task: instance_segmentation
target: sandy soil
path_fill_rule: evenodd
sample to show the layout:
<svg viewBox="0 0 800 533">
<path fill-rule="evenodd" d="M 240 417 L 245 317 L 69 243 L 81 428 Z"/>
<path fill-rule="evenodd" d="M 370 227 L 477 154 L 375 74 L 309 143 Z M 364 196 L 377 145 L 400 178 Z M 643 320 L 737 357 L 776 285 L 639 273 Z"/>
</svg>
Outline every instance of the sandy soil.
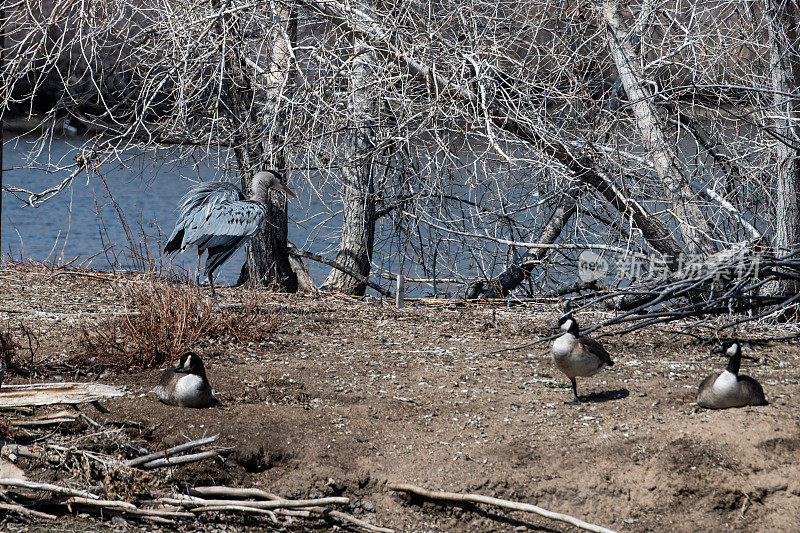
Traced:
<svg viewBox="0 0 800 533">
<path fill-rule="evenodd" d="M 189 438 L 220 434 L 220 443 L 234 449 L 225 460 L 175 468 L 172 481 L 176 486 L 209 484 L 259 486 L 286 497 L 349 496 L 353 503 L 349 512 L 373 523 L 403 531 L 563 531 L 572 528 L 540 517 L 484 507 L 442 505 L 398 495 L 386 489 L 386 482 L 406 482 L 437 490 L 476 493 L 531 503 L 620 531 L 796 531 L 800 508 L 800 408 L 797 404 L 800 348 L 781 342 L 745 351 L 761 362 L 744 361 L 742 371 L 763 383 L 770 406 L 709 412 L 694 404 L 698 382 L 725 363 L 692 337 L 656 329 L 602 340 L 616 361 L 614 368 L 578 382 L 583 405 L 564 405 L 571 395 L 567 380 L 554 369 L 547 344 L 530 344 L 548 333 L 545 326 L 559 317 L 555 306 L 415 302 L 400 311 L 384 301 L 336 296 L 289 296 L 263 292 L 263 306 L 282 311 L 280 329 L 261 343 L 203 342 L 198 347 L 222 406 L 200 410 L 164 406 L 146 394 L 159 376 L 159 369 L 105 372 L 100 381 L 126 385 L 131 395 L 107 402 L 109 420 L 136 422 L 150 429 L 141 444 L 153 450 Z M 6 266 L 0 269 L 0 328 L 19 333 L 20 323 L 36 334 L 38 359 L 58 362 L 76 354 L 80 326 L 92 327 L 114 313 L 123 312 L 115 283 L 96 277 Z M 56 379 L 57 365 L 49 364 L 32 380 Z M 241 291 L 225 289 L 223 305 L 235 303 Z M 601 319 L 601 313 L 580 316 L 587 325 Z M 748 337 L 767 337 L 771 331 L 750 329 Z"/>
</svg>

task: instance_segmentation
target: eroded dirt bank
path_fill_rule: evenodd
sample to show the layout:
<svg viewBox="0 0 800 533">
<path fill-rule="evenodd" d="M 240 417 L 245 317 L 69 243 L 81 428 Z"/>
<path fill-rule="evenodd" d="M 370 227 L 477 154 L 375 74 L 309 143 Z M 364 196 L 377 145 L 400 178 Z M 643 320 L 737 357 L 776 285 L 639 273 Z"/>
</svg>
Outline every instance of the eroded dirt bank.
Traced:
<svg viewBox="0 0 800 533">
<path fill-rule="evenodd" d="M 105 371 L 99 381 L 128 386 L 129 396 L 105 402 L 110 414 L 93 413 L 97 420 L 136 422 L 146 429 L 139 438 L 149 449 L 218 433 L 220 444 L 234 448 L 225 460 L 175 468 L 170 485 L 255 485 L 285 497 L 348 496 L 353 502 L 348 512 L 375 524 L 407 531 L 482 531 L 567 530 L 564 524 L 521 513 L 479 507 L 442 505 L 401 496 L 386 490 L 386 482 L 408 482 L 436 490 L 477 493 L 531 503 L 621 531 L 795 531 L 800 513 L 800 408 L 797 403 L 800 348 L 784 341 L 746 351 L 761 363 L 744 362 L 742 371 L 763 383 L 770 406 L 709 412 L 693 404 L 699 381 L 724 363 L 691 337 L 655 329 L 603 341 L 617 363 L 612 369 L 577 383 L 586 401 L 581 406 L 563 405 L 572 396 L 566 380 L 554 370 L 547 344 L 526 345 L 548 334 L 544 326 L 558 318 L 557 308 L 543 305 L 512 306 L 414 303 L 401 310 L 374 299 L 359 300 L 335 295 L 288 296 L 262 292 L 260 305 L 280 312 L 279 329 L 261 342 L 203 341 L 197 346 L 223 406 L 198 411 L 164 406 L 147 394 L 161 370 Z M 24 341 L 17 351 L 24 359 L 30 352 L 20 324 L 36 337 L 36 358 L 48 361 L 31 380 L 73 379 L 69 365 L 58 365 L 79 350 L 80 331 L 124 310 L 117 283 L 104 274 L 84 275 L 5 266 L 0 269 L 0 327 Z M 258 520 L 220 517 L 209 522 L 235 527 L 263 527 Z M 235 305 L 242 291 L 225 289 L 223 305 Z M 28 528 L 19 517 L 7 516 L 5 528 Z M 749 329 L 748 337 L 766 337 L 770 331 Z M 280 529 L 301 530 L 310 526 L 296 522 Z M 581 321 L 592 324 L 600 315 L 584 314 Z M 29 465 L 29 477 L 37 479 L 36 465 Z M 6 381 L 27 382 L 18 376 Z M 79 379 L 98 379 L 97 373 Z"/>
</svg>

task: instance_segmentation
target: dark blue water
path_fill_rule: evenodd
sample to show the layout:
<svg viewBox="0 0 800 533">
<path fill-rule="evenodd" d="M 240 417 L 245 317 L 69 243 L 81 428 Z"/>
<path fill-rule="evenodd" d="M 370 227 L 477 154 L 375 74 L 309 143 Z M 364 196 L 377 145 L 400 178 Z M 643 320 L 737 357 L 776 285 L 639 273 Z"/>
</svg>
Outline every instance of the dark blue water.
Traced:
<svg viewBox="0 0 800 533">
<path fill-rule="evenodd" d="M 6 191 L 3 197 L 1 248 L 3 256 L 14 259 L 27 258 L 56 265 L 67 263 L 78 257 L 72 264 L 101 269 L 128 269 L 141 266 L 130 252 L 131 245 L 114 203 L 119 206 L 140 257 L 150 255 L 152 268 L 162 273 L 192 274 L 196 266 L 197 253 L 193 248 L 171 259 L 158 253 L 173 227 L 177 214 L 175 209 L 181 197 L 197 179 L 220 179 L 212 167 L 187 160 L 186 164 L 162 163 L 147 155 L 132 154 L 128 165 L 102 166 L 103 178 L 83 172 L 74 179 L 72 186 L 45 202 L 34 207 L 25 204 Z M 34 145 L 34 138 L 24 138 L 5 143 L 4 162 L 4 184 L 38 192 L 53 186 L 69 175 L 69 171 L 53 172 L 53 168 L 68 165 L 75 156 L 75 148 L 82 140 L 59 139 L 48 144 L 34 162 L 26 157 Z M 309 239 L 314 226 L 305 221 L 307 212 L 325 213 L 323 205 L 310 205 L 309 196 L 297 190 L 300 200 L 290 199 L 290 238 L 297 246 L 317 252 L 328 252 L 330 245 L 320 240 L 316 246 Z M 244 252 L 242 248 L 216 272 L 220 283 L 235 283 L 244 260 Z M 327 274 L 328 267 L 307 261 L 306 266 L 318 285 Z"/>
</svg>

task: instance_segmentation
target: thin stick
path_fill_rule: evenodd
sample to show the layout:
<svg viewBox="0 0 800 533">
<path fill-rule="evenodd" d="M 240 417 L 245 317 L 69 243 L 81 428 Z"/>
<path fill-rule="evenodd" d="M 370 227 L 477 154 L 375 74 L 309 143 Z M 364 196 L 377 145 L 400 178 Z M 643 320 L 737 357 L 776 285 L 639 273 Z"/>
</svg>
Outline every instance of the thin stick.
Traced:
<svg viewBox="0 0 800 533">
<path fill-rule="evenodd" d="M 77 504 L 96 507 L 109 508 L 123 510 L 137 510 L 137 507 L 133 504 L 125 501 L 105 500 L 98 500 L 80 497 L 73 497 L 63 502 L 68 505 Z"/>
<path fill-rule="evenodd" d="M 327 497 L 323 498 L 302 500 L 288 500 L 284 499 L 265 501 L 247 501 L 231 500 L 188 498 L 160 498 L 159 501 L 172 505 L 176 505 L 186 507 L 195 507 L 229 505 L 253 507 L 263 509 L 288 508 L 304 507 L 334 504 L 349 504 L 349 499 L 345 497 Z"/>
<path fill-rule="evenodd" d="M 58 494 L 88 498 L 96 500 L 100 500 L 99 496 L 88 492 L 50 484 L 31 482 L 13 478 L 2 478 L 0 481 L 0 486 L 13 486 L 45 491 Z"/>
<path fill-rule="evenodd" d="M 32 427 L 50 425 L 64 423 L 74 422 L 78 419 L 74 417 L 64 417 L 60 418 L 56 418 L 36 420 L 11 420 L 9 424 L 16 427 Z"/>
<path fill-rule="evenodd" d="M 267 500 L 278 500 L 283 499 L 279 496 L 256 488 L 239 488 L 219 486 L 205 486 L 193 488 L 189 490 L 189 494 L 193 496 L 217 496 L 235 498 L 255 498 Z"/>
<path fill-rule="evenodd" d="M 355 525 L 369 531 L 380 533 L 394 533 L 393 529 L 376 526 L 347 513 L 329 509 L 317 507 L 313 507 L 308 510 L 324 515 L 322 516 L 329 516 L 343 522 Z"/>
<path fill-rule="evenodd" d="M 150 516 L 174 518 L 194 518 L 195 515 L 189 512 L 171 510 L 167 509 L 142 509 L 131 503 L 122 501 L 106 500 L 92 500 L 84 498 L 74 497 L 63 502 L 67 505 L 80 505 L 98 507 L 111 511 L 123 512 L 127 514 L 142 516 Z"/>
<path fill-rule="evenodd" d="M 412 493 L 422 497 L 438 500 L 456 502 L 483 503 L 508 509 L 535 513 L 554 520 L 562 521 L 583 529 L 597 533 L 615 533 L 614 531 L 603 527 L 588 523 L 568 515 L 549 511 L 534 505 L 506 500 L 475 494 L 462 494 L 447 492 L 432 491 L 409 484 L 399 483 L 391 483 L 386 486 L 391 490 Z"/>
<path fill-rule="evenodd" d="M 142 468 L 149 469 L 188 463 L 202 460 L 207 458 L 218 457 L 219 453 L 216 451 L 207 451 L 194 454 L 188 454 L 188 455 L 168 457 L 151 461 L 141 465 Z"/>
<path fill-rule="evenodd" d="M 58 518 L 57 516 L 37 511 L 31 510 L 26 508 L 21 505 L 10 504 L 6 503 L 0 503 L 0 508 L 8 511 L 15 512 L 21 515 L 28 516 L 45 519 L 54 520 Z"/>
<path fill-rule="evenodd" d="M 270 510 L 238 505 L 222 505 L 218 506 L 205 506 L 192 509 L 193 512 L 215 512 L 224 511 L 247 512 L 259 514 L 263 514 L 269 516 L 273 523 L 278 523 L 277 518 L 274 512 Z"/>
<path fill-rule="evenodd" d="M 135 466 L 153 461 L 154 460 L 166 457 L 168 455 L 174 454 L 200 446 L 214 442 L 217 440 L 218 436 L 213 436 L 181 444 L 160 452 L 157 452 L 123 462 L 127 466 Z"/>
<path fill-rule="evenodd" d="M 275 513 L 278 514 L 288 516 L 294 516 L 307 518 L 311 516 L 311 512 L 306 510 L 290 509 L 275 509 Z"/>
</svg>

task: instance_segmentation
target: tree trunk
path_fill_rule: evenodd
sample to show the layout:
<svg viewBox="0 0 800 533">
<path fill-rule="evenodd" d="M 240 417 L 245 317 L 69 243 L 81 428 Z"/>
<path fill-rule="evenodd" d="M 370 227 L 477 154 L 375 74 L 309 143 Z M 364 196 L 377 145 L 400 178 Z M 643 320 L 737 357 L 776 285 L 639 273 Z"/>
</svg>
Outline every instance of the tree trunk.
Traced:
<svg viewBox="0 0 800 533">
<path fill-rule="evenodd" d="M 773 87 L 774 127 L 776 136 L 779 140 L 776 145 L 777 174 L 776 179 L 776 214 L 775 248 L 779 256 L 800 244 L 800 99 L 790 96 L 800 90 L 800 52 L 798 48 L 798 25 L 800 21 L 800 10 L 795 2 L 783 0 L 765 0 L 765 10 L 768 21 L 770 54 L 770 69 L 772 73 Z M 800 292 L 800 282 L 785 279 L 774 287 L 774 292 L 781 294 Z"/>
<path fill-rule="evenodd" d="M 233 33 L 239 37 L 234 48 L 226 52 L 226 67 L 229 74 L 228 93 L 231 103 L 230 121 L 235 133 L 235 150 L 243 191 L 249 191 L 252 178 L 256 172 L 265 168 L 283 169 L 285 165 L 284 154 L 272 149 L 282 145 L 285 132 L 285 110 L 280 97 L 290 80 L 291 63 L 288 43 L 283 33 L 276 30 L 271 37 L 271 46 L 263 61 L 253 47 L 248 46 L 248 36 L 240 27 Z M 297 277 L 289 263 L 287 248 L 288 229 L 287 200 L 286 195 L 280 192 L 270 191 L 267 218 L 259 231 L 245 244 L 247 277 L 250 284 L 269 286 L 279 291 L 296 292 L 298 287 Z M 296 34 L 296 21 L 288 10 L 283 10 L 275 14 L 292 40 Z M 263 75 L 269 88 L 266 94 L 256 94 L 252 87 L 250 75 Z M 260 112 L 256 101 L 262 97 L 266 99 L 266 112 Z M 264 131 L 270 134 L 265 138 Z"/>
<path fill-rule="evenodd" d="M 548 249 L 536 247 L 528 250 L 518 263 L 513 264 L 491 281 L 487 282 L 482 280 L 471 283 L 468 287 L 465 295 L 466 299 L 489 298 L 503 298 L 518 287 L 530 274 L 533 269 L 544 257 Z M 563 228 L 576 211 L 577 201 L 580 195 L 580 191 L 577 187 L 573 187 L 564 194 L 564 203 L 557 208 L 550 220 L 544 228 L 537 242 L 541 244 L 553 244 L 560 235 Z"/>
<path fill-rule="evenodd" d="M 338 269 L 332 269 L 322 286 L 323 289 L 336 290 L 355 295 L 364 295 L 367 286 L 363 281 L 370 274 L 376 221 L 375 206 L 374 181 L 375 169 L 371 152 L 374 148 L 371 127 L 375 102 L 371 100 L 366 88 L 370 82 L 370 65 L 374 60 L 374 55 L 360 40 L 356 40 L 353 52 L 355 57 L 349 75 L 350 90 L 348 100 L 348 112 L 350 123 L 346 132 L 345 165 L 342 169 L 342 188 L 343 220 L 340 244 L 336 262 L 359 274 L 360 278 L 355 278 Z"/>
<path fill-rule="evenodd" d="M 631 105 L 645 150 L 650 154 L 656 171 L 666 194 L 666 198 L 672 205 L 683 238 L 692 253 L 713 254 L 716 250 L 716 246 L 710 238 L 711 230 L 702 211 L 695 201 L 695 194 L 691 187 L 688 179 L 680 167 L 675 153 L 669 146 L 659 123 L 659 119 L 651 102 L 652 98 L 650 92 L 642 82 L 644 78 L 637 56 L 628 39 L 628 33 L 622 28 L 616 1 L 604 2 L 602 12 L 608 31 L 608 43 L 610 52 Z"/>
</svg>

